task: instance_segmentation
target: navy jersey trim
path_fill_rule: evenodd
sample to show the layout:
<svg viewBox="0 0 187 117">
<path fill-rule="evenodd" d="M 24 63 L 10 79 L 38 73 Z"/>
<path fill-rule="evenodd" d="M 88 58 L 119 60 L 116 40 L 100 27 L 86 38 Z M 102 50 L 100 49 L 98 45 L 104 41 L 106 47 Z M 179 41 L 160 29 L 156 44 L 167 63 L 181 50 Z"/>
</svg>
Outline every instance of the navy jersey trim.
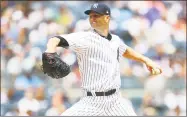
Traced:
<svg viewBox="0 0 187 117">
<path fill-rule="evenodd" d="M 103 36 L 100 34 L 94 29 L 94 31 L 102 37 L 110 41 L 112 39 L 112 35 L 109 33 L 108 33 L 107 37 Z"/>
<path fill-rule="evenodd" d="M 58 45 L 58 46 L 66 48 L 70 47 L 69 46 L 68 42 L 66 41 L 67 40 L 60 36 L 53 36 L 60 39 L 60 41 Z"/>
</svg>

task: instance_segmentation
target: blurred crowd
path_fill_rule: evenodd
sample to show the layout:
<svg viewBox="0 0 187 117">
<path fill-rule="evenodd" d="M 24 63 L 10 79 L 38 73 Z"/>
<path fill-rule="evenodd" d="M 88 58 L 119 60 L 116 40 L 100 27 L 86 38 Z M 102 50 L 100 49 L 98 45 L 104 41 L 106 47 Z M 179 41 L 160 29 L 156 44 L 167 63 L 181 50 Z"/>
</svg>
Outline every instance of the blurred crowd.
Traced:
<svg viewBox="0 0 187 117">
<path fill-rule="evenodd" d="M 88 30 L 90 26 L 88 18 L 84 13 L 95 1 L 1 1 L 1 116 L 55 116 L 59 115 L 77 101 L 81 95 L 81 81 L 75 53 L 71 51 L 59 47 L 57 50 L 62 59 L 72 66 L 72 71 L 69 75 L 62 79 L 52 79 L 43 73 L 41 69 L 41 54 L 45 51 L 47 42 L 50 37 L 61 34 L 66 34 L 79 31 Z M 163 71 L 162 75 L 154 76 L 150 76 L 148 71 L 145 66 L 134 61 L 122 58 L 120 62 L 121 72 L 121 90 L 125 98 L 132 102 L 137 115 L 152 116 L 186 116 L 186 1 L 102 1 L 111 8 L 112 17 L 109 31 L 119 36 L 128 46 L 133 48 L 140 53 L 145 55 L 158 63 L 162 67 Z"/>
</svg>

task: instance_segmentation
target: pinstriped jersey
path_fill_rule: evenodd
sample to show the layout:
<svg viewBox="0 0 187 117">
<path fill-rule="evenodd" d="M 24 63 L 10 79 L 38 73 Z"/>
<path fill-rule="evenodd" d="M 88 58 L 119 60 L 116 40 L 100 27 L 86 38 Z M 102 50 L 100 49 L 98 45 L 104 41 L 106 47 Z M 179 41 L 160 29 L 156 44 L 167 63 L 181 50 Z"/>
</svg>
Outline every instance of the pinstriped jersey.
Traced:
<svg viewBox="0 0 187 117">
<path fill-rule="evenodd" d="M 65 34 L 61 35 L 60 36 L 67 40 L 70 49 L 75 52 L 75 53 L 77 57 L 82 84 L 81 87 L 87 91 L 98 91 L 98 92 L 102 91 L 106 91 L 114 88 L 119 89 L 121 84 L 120 76 L 119 59 L 123 56 L 121 55 L 125 52 L 127 45 L 116 35 L 112 34 L 111 36 L 112 36 L 111 40 L 107 40 L 107 39 L 101 36 L 96 32 L 93 30 L 89 30 L 91 31 L 83 32 L 78 32 L 69 34 Z"/>
</svg>

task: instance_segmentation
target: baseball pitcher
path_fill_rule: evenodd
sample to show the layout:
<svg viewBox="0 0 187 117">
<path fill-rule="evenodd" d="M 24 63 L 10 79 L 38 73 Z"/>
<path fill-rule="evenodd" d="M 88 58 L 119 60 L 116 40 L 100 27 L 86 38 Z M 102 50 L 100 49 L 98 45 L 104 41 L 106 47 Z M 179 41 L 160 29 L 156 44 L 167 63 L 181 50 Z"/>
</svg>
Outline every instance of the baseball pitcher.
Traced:
<svg viewBox="0 0 187 117">
<path fill-rule="evenodd" d="M 53 78 L 62 78 L 67 75 L 71 72 L 69 65 L 62 61 L 59 56 L 56 52 L 56 47 L 62 47 L 68 49 L 70 49 L 76 53 L 82 82 L 82 89 L 84 93 L 80 100 L 78 102 L 61 114 L 63 116 L 136 116 L 136 115 L 132 107 L 121 95 L 119 90 L 121 81 L 120 82 L 119 58 L 123 57 L 137 61 L 142 63 L 146 65 L 151 74 L 155 75 L 163 73 L 162 72 L 161 68 L 148 58 L 138 53 L 131 48 L 126 45 L 118 36 L 110 33 L 109 30 L 109 24 L 111 16 L 110 8 L 106 5 L 101 3 L 96 3 L 91 6 L 91 8 L 83 13 L 87 14 L 89 17 L 89 21 L 91 25 L 92 29 L 88 31 L 82 32 L 77 32 L 69 34 L 66 34 L 55 36 L 49 39 L 46 51 L 42 55 L 43 69 L 44 73 L 45 73 Z"/>
</svg>

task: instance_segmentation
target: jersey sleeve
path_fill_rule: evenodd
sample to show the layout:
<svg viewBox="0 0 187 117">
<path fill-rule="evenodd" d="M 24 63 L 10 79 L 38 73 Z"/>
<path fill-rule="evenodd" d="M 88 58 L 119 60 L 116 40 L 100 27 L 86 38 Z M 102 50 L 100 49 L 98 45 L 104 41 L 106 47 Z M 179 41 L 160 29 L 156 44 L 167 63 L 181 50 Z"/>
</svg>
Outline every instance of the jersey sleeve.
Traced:
<svg viewBox="0 0 187 117">
<path fill-rule="evenodd" d="M 81 50 L 84 46 L 84 39 L 86 36 L 87 35 L 86 32 L 78 32 L 74 33 L 66 34 L 58 35 L 64 38 L 68 43 L 69 45 L 68 49 L 69 49 L 75 52 L 80 52 Z"/>
<path fill-rule="evenodd" d="M 127 48 L 127 46 L 119 37 L 119 43 L 120 41 L 119 46 L 119 54 L 121 58 L 123 54 L 126 50 Z"/>
</svg>

